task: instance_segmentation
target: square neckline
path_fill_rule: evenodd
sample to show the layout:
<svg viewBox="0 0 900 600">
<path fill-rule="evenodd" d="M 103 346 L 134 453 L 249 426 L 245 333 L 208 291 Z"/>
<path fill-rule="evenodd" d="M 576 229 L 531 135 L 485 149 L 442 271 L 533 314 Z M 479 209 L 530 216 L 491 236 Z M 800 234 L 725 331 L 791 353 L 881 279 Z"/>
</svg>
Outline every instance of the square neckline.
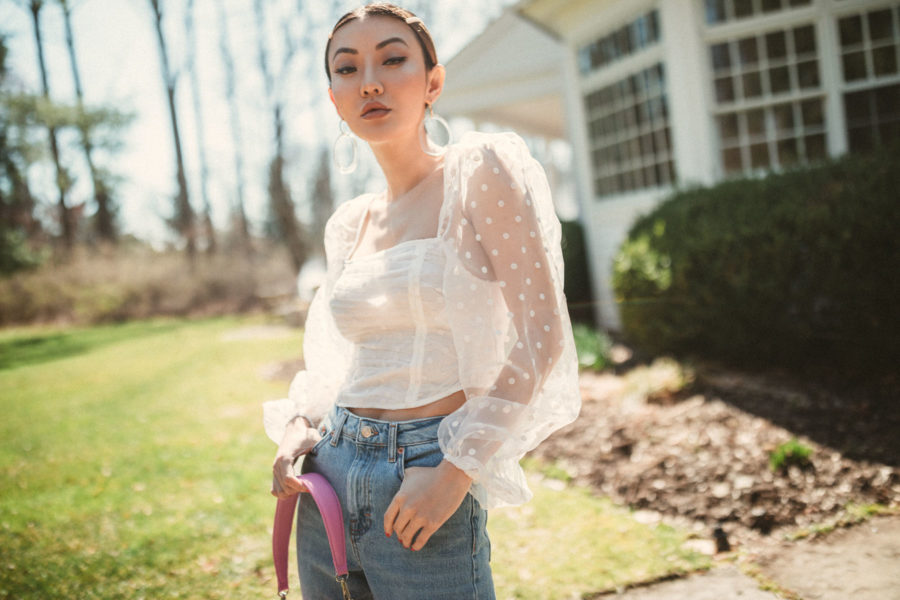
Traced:
<svg viewBox="0 0 900 600">
<path fill-rule="evenodd" d="M 442 174 L 442 190 L 443 196 L 438 216 L 437 232 L 435 236 L 404 240 L 386 248 L 380 249 L 361 256 L 354 255 L 361 240 L 363 225 L 367 222 L 371 205 L 378 198 L 386 194 L 386 189 L 379 193 L 372 196 L 368 201 L 357 228 L 356 234 L 348 258 L 343 259 L 344 265 L 383 255 L 395 249 L 415 243 L 438 242 L 442 240 L 442 225 L 444 221 L 444 213 L 448 205 L 449 179 L 447 175 L 446 152 L 441 166 Z"/>
</svg>

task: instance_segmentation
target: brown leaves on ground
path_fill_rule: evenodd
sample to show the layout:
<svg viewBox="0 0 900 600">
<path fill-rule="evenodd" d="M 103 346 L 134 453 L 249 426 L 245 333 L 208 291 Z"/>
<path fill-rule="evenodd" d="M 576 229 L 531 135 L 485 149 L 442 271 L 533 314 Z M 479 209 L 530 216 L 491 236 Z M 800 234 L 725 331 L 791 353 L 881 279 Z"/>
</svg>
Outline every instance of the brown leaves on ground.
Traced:
<svg viewBox="0 0 900 600">
<path fill-rule="evenodd" d="M 584 405 L 579 419 L 547 440 L 531 455 L 549 461 L 558 461 L 581 483 L 586 483 L 618 502 L 675 517 L 686 518 L 709 527 L 720 521 L 739 537 L 770 533 L 773 529 L 819 523 L 841 513 L 848 503 L 900 504 L 900 406 L 852 392 L 835 393 L 823 386 L 799 383 L 771 374 L 751 374 L 708 367 L 687 373 L 675 362 L 663 360 L 621 375 L 585 372 L 580 376 Z M 770 453 L 795 437 L 812 451 L 808 464 L 789 464 L 774 472 L 770 466 Z"/>
</svg>

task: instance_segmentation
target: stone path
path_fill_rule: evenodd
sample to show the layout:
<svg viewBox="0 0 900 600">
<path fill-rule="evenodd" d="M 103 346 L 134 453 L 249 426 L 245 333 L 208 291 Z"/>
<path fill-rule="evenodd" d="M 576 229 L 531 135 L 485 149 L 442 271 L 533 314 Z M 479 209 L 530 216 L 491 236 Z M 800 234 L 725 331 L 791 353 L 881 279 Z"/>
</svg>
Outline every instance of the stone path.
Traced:
<svg viewBox="0 0 900 600">
<path fill-rule="evenodd" d="M 599 597 L 621 600 L 771 600 L 783 598 L 798 600 L 900 600 L 900 515 L 874 518 L 857 526 L 836 530 L 817 539 L 807 539 L 794 542 L 784 542 L 762 552 L 753 559 L 763 576 L 774 582 L 785 594 L 762 590 L 757 580 L 743 573 L 732 565 L 719 566 L 706 573 L 696 574 L 681 579 L 628 590 L 623 593 Z"/>
</svg>

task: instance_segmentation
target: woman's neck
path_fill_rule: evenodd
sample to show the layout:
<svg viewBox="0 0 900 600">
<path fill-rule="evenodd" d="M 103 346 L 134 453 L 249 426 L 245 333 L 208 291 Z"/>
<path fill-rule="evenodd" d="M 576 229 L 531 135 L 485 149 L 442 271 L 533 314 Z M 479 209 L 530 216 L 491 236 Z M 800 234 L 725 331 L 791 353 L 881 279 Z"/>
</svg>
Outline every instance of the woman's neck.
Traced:
<svg viewBox="0 0 900 600">
<path fill-rule="evenodd" d="M 427 155 L 421 150 L 418 136 L 414 133 L 409 139 L 399 140 L 395 139 L 388 143 L 371 144 L 372 151 L 385 176 L 389 201 L 402 196 L 411 190 L 437 169 L 443 158 Z"/>
</svg>

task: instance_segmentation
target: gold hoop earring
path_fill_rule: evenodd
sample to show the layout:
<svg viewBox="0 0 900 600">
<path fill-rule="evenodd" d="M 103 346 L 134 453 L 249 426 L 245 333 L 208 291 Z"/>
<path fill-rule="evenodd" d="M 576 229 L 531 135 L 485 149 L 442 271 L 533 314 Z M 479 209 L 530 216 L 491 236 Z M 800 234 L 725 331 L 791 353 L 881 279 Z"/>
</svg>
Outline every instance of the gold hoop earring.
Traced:
<svg viewBox="0 0 900 600">
<path fill-rule="evenodd" d="M 431 156 L 442 156 L 448 147 L 452 142 L 452 132 L 449 125 L 446 120 L 439 116 L 434 114 L 433 104 L 427 105 L 429 112 L 423 121 L 424 142 L 420 139 L 423 152 Z M 437 143 L 433 141 L 433 134 L 438 134 L 437 129 L 444 129 L 442 137 L 444 143 Z M 430 150 L 429 146 L 433 146 L 438 148 L 437 152 Z"/>
<path fill-rule="evenodd" d="M 340 173 L 345 174 L 351 173 L 356 170 L 357 162 L 357 146 L 356 137 L 352 135 L 349 125 L 342 119 L 339 125 L 340 133 L 333 145 L 333 162 Z M 342 164 L 338 156 L 342 153 L 339 148 L 342 144 L 346 146 L 349 142 L 349 151 L 351 156 L 349 164 Z"/>
</svg>

